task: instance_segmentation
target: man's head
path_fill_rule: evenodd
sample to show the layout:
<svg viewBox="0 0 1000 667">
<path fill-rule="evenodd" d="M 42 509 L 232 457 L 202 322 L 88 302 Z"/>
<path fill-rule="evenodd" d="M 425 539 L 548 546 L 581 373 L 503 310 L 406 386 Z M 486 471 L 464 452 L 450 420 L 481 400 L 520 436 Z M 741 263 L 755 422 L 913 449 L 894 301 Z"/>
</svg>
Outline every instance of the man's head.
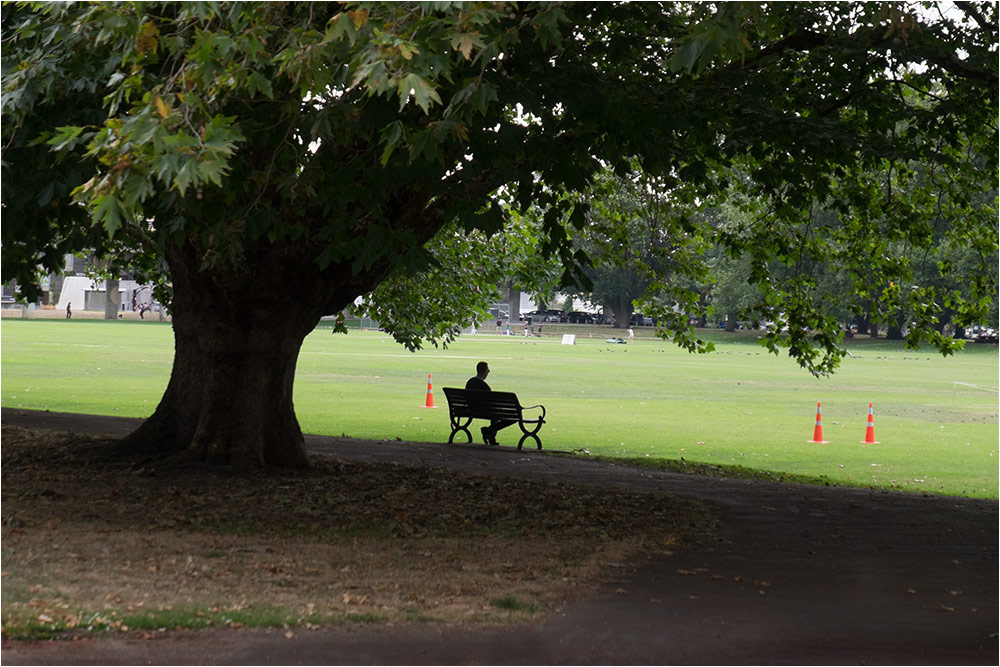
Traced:
<svg viewBox="0 0 1000 667">
<path fill-rule="evenodd" d="M 477 371 L 477 376 L 484 379 L 486 378 L 490 371 L 488 364 L 484 361 L 480 361 L 477 365 L 476 369 Z"/>
</svg>

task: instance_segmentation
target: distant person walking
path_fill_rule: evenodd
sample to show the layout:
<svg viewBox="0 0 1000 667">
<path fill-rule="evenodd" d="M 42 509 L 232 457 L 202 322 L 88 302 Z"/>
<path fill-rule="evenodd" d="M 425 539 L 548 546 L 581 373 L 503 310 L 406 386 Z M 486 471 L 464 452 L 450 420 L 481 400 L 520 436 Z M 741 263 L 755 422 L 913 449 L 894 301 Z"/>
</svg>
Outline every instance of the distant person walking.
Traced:
<svg viewBox="0 0 1000 667">
<path fill-rule="evenodd" d="M 67 303 L 66 310 L 66 319 L 72 319 L 71 303 Z"/>
<path fill-rule="evenodd" d="M 477 374 L 469 379 L 466 383 L 465 389 L 477 391 L 491 391 L 491 387 L 485 381 L 490 372 L 490 369 L 487 362 L 481 360 L 476 367 Z M 499 444 L 496 440 L 496 432 L 517 422 L 514 421 L 497 420 L 492 420 L 490 427 L 483 427 L 481 431 L 483 438 L 484 444 L 495 446 Z"/>
<path fill-rule="evenodd" d="M 634 341 L 634 331 L 632 327 L 630 326 L 628 330 L 629 343 L 635 342 Z"/>
</svg>

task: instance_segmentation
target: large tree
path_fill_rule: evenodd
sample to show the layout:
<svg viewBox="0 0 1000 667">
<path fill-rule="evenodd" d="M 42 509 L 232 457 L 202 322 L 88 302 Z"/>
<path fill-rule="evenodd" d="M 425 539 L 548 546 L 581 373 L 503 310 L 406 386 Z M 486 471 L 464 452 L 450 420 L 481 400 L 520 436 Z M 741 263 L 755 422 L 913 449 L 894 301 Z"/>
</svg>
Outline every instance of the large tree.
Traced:
<svg viewBox="0 0 1000 667">
<path fill-rule="evenodd" d="M 588 210 L 586 227 L 573 233 L 575 247 L 583 249 L 592 264 L 584 271 L 593 284 L 579 295 L 593 304 L 604 306 L 604 315 L 615 318 L 615 328 L 628 328 L 637 303 L 648 304 L 650 300 L 670 305 L 671 313 L 680 300 L 684 302 L 683 327 L 687 328 L 687 311 L 692 305 L 693 291 L 688 288 L 689 280 L 704 276 L 706 267 L 702 259 L 707 248 L 702 237 L 693 226 L 683 227 L 677 221 L 689 221 L 687 213 L 696 207 L 682 205 L 679 211 L 674 209 L 674 195 L 661 180 L 635 170 L 621 175 L 606 172 L 596 175 L 593 184 L 583 196 Z M 677 277 L 687 279 L 679 286 Z"/>
<path fill-rule="evenodd" d="M 546 209 L 539 250 L 561 260 L 566 284 L 582 280 L 586 257 L 574 250 L 563 224 L 583 226 L 586 209 L 564 193 L 583 190 L 602 166 L 624 173 L 636 162 L 681 202 L 695 203 L 730 188 L 728 169 L 736 162 L 752 176 L 742 184 L 768 203 L 766 222 L 726 239 L 734 250 L 753 258 L 754 278 L 765 283 L 770 259 L 792 260 L 796 251 L 830 252 L 814 242 L 807 213 L 817 198 L 849 219 L 839 253 L 867 252 L 874 237 L 873 210 L 891 237 L 920 242 L 931 188 L 889 189 L 915 159 L 932 169 L 965 241 L 984 252 L 982 211 L 970 210 L 971 195 L 996 177 L 997 7 L 992 3 L 955 3 L 916 9 L 905 3 L 567 3 L 4 3 L 3 8 L 3 278 L 17 278 L 29 297 L 38 265 L 53 271 L 69 250 L 88 248 L 107 255 L 138 251 L 148 272 L 166 268 L 172 290 L 175 357 L 169 385 L 155 412 L 128 441 L 129 446 L 206 461 L 255 466 L 306 464 L 303 440 L 292 406 L 292 386 L 299 346 L 321 316 L 337 312 L 387 280 L 418 275 L 455 255 L 423 248 L 444 229 L 496 234 L 510 220 L 505 207 Z M 792 353 L 817 366 L 814 344 L 829 352 L 838 342 L 829 322 L 814 315 L 796 286 L 772 297 L 800 330 L 818 330 L 816 341 L 792 335 Z M 451 330 L 428 308 L 425 322 L 384 323 L 406 341 Z M 948 303 L 971 317 L 982 310 L 989 284 L 976 283 Z M 687 217 L 668 222 L 672 234 L 696 233 Z M 868 264 L 890 273 L 898 268 L 889 257 L 874 257 Z M 875 166 L 894 175 L 883 184 L 865 181 Z M 384 290 L 387 299 L 412 298 L 412 290 Z M 983 159 L 987 168 L 969 168 L 971 154 Z"/>
</svg>

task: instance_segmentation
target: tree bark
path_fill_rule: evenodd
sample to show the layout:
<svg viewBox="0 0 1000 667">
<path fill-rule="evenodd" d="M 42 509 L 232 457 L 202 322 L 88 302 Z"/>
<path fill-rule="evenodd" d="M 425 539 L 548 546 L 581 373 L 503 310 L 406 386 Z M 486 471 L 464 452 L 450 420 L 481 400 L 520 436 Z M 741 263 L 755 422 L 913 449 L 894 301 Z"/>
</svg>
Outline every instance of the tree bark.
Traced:
<svg viewBox="0 0 1000 667">
<path fill-rule="evenodd" d="M 293 388 L 297 359 L 304 338 L 312 331 L 324 310 L 327 299 L 343 300 L 329 284 L 328 277 L 307 263 L 268 264 L 266 260 L 254 263 L 254 276 L 241 276 L 230 283 L 209 271 L 201 270 L 199 253 L 190 248 L 182 250 L 175 247 L 168 251 L 174 295 L 171 313 L 175 340 L 175 353 L 169 384 L 154 414 L 126 439 L 125 446 L 133 452 L 175 457 L 192 462 L 225 465 L 244 468 L 309 466 L 303 436 L 293 408 Z M 289 298 L 288 284 L 302 290 L 303 297 Z M 357 291 L 350 284 L 345 293 Z"/>
<path fill-rule="evenodd" d="M 857 316 L 858 332 L 859 335 L 868 335 L 873 338 L 878 338 L 878 326 L 872 319 L 871 315 L 867 313 Z"/>
<path fill-rule="evenodd" d="M 615 323 L 614 328 L 621 329 L 628 329 L 630 325 L 630 320 L 633 313 L 631 301 L 624 296 L 620 295 L 613 298 L 610 305 L 615 317 Z"/>
<path fill-rule="evenodd" d="M 699 294 L 699 313 L 697 319 L 697 326 L 703 328 L 707 327 L 707 303 L 708 301 L 707 296 L 704 292 Z"/>
<path fill-rule="evenodd" d="M 164 253 L 174 293 L 170 308 L 175 340 L 175 354 L 169 384 L 154 414 L 122 443 L 128 452 L 244 468 L 309 466 L 302 432 L 294 412 L 293 389 L 297 358 L 303 341 L 323 315 L 337 313 L 383 281 L 403 254 L 399 248 L 367 248 L 349 244 L 350 252 L 321 262 L 330 241 L 323 236 L 339 228 L 348 239 L 367 239 L 372 225 L 380 232 L 371 236 L 371 245 L 383 244 L 388 233 L 405 239 L 407 247 L 422 246 L 447 223 L 447 201 L 425 188 L 405 187 L 383 201 L 379 214 L 346 222 L 328 219 L 325 210 L 303 211 L 301 207 L 275 208 L 313 234 L 271 237 L 235 232 L 223 238 L 197 233 L 167 241 Z M 283 193 L 264 193 L 260 196 L 281 203 Z M 192 218 L 208 215 L 193 202 Z"/>
<path fill-rule="evenodd" d="M 891 340 L 902 340 L 904 336 L 903 335 L 901 321 L 901 317 L 894 317 L 890 319 L 887 330 L 886 339 Z"/>
<path fill-rule="evenodd" d="M 132 443 L 148 451 L 163 454 L 176 454 L 195 461 L 243 467 L 304 467 L 308 465 L 303 436 L 294 412 L 292 395 L 297 356 L 305 334 L 293 334 L 280 324 L 258 321 L 247 327 L 217 315 L 205 329 L 206 317 L 196 321 L 187 315 L 174 312 L 175 356 L 169 384 L 155 413 L 130 438 Z"/>
</svg>

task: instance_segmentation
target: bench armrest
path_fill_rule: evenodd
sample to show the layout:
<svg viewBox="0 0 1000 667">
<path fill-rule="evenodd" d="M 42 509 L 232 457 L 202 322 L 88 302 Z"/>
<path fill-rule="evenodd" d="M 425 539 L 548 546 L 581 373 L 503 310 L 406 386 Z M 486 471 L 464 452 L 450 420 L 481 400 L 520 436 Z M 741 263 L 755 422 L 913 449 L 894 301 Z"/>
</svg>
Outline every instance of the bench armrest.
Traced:
<svg viewBox="0 0 1000 667">
<path fill-rule="evenodd" d="M 542 412 L 541 417 L 543 419 L 544 419 L 546 412 L 545 407 L 541 405 L 534 405 L 532 406 L 522 407 L 522 410 L 527 410 L 536 408 L 540 408 Z"/>
</svg>

